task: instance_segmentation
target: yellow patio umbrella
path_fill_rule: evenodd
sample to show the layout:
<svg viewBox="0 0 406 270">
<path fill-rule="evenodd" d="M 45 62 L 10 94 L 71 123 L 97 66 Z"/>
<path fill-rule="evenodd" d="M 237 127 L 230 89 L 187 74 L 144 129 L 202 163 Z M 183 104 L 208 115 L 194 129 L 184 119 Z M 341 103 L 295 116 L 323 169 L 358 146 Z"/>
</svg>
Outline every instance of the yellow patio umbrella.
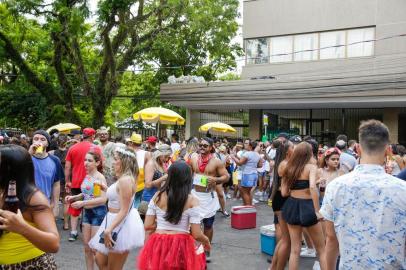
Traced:
<svg viewBox="0 0 406 270">
<path fill-rule="evenodd" d="M 47 129 L 47 131 L 48 133 L 54 129 L 55 129 L 62 133 L 67 133 L 71 131 L 72 130 L 80 130 L 81 128 L 81 127 L 75 124 L 69 123 L 62 123 L 55 125 Z"/>
<path fill-rule="evenodd" d="M 209 122 L 211 123 L 207 123 L 201 126 L 199 129 L 200 132 L 208 132 L 214 135 L 223 135 L 232 134 L 236 133 L 236 130 L 234 128 L 227 124 L 219 122 Z"/>
<path fill-rule="evenodd" d="M 148 123 L 155 123 L 173 125 L 184 125 L 185 123 L 185 119 L 177 113 L 171 110 L 165 108 L 159 107 L 151 107 L 139 111 L 135 113 L 134 114 L 133 116 L 134 120 L 141 120 Z"/>
</svg>

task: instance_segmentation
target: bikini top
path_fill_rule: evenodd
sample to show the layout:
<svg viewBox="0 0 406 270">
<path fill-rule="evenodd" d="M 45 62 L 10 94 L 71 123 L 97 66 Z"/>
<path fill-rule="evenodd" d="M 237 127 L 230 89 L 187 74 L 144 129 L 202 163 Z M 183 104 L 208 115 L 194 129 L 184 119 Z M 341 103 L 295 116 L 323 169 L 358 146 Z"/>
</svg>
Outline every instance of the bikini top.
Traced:
<svg viewBox="0 0 406 270">
<path fill-rule="evenodd" d="M 309 180 L 296 180 L 293 184 L 290 189 L 293 190 L 297 190 L 308 189 L 309 187 Z"/>
</svg>

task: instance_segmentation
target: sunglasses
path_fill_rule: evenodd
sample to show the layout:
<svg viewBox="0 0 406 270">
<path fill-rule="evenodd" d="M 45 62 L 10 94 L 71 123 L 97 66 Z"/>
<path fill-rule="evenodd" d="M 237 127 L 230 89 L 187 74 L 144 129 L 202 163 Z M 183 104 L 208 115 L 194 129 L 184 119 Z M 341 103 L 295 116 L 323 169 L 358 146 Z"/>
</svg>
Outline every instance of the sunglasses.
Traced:
<svg viewBox="0 0 406 270">
<path fill-rule="evenodd" d="M 207 148 L 210 146 L 207 144 L 199 144 L 199 147 L 202 148 Z"/>
</svg>

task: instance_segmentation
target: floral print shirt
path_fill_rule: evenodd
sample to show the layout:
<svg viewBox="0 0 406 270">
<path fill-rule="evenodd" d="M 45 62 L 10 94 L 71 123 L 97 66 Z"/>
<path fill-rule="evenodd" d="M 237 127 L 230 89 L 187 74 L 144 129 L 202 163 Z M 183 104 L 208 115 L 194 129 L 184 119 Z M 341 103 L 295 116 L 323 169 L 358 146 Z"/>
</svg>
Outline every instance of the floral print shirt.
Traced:
<svg viewBox="0 0 406 270">
<path fill-rule="evenodd" d="M 356 166 L 353 172 L 334 179 L 327 187 L 320 212 L 326 220 L 333 222 L 339 244 L 340 258 L 340 269 L 406 269 L 406 182 L 385 173 L 384 168 L 378 165 L 363 164 Z"/>
</svg>

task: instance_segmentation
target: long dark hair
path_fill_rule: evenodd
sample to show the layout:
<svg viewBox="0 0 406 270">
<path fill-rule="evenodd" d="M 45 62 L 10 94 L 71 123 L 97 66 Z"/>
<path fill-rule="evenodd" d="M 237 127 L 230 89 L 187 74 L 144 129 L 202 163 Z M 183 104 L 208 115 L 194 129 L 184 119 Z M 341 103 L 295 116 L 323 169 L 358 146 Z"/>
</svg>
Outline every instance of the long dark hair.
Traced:
<svg viewBox="0 0 406 270">
<path fill-rule="evenodd" d="M 21 146 L 9 144 L 10 145 L 0 145 L 0 190 L 3 201 L 7 195 L 9 182 L 12 180 L 16 181 L 17 196 L 20 202 L 19 208 L 23 213 L 27 208 L 31 208 L 35 211 L 40 211 L 46 209 L 47 205 L 30 205 L 29 202 L 33 194 L 38 190 L 35 185 L 34 174 L 34 166 L 30 155 L 26 149 Z"/>
<path fill-rule="evenodd" d="M 168 171 L 168 177 L 164 185 L 160 190 L 157 197 L 157 202 L 159 202 L 162 193 L 166 192 L 167 196 L 167 209 L 165 217 L 164 215 L 165 220 L 173 224 L 178 224 L 181 219 L 183 211 L 192 187 L 192 172 L 188 164 L 182 161 L 177 161 L 171 165 Z"/>
<path fill-rule="evenodd" d="M 313 155 L 312 150 L 312 146 L 306 142 L 302 142 L 296 146 L 292 155 L 288 161 L 286 167 L 284 178 L 289 189 L 295 182 L 297 180 L 298 180 L 304 169 L 311 159 Z"/>
<path fill-rule="evenodd" d="M 275 159 L 274 160 L 274 164 L 273 183 L 277 183 L 277 187 L 276 185 L 275 188 L 279 189 L 280 184 L 281 184 L 278 178 L 279 177 L 278 170 L 280 164 L 286 157 L 289 149 L 292 145 L 293 144 L 289 141 L 284 141 L 279 143 L 276 149 Z"/>
</svg>

